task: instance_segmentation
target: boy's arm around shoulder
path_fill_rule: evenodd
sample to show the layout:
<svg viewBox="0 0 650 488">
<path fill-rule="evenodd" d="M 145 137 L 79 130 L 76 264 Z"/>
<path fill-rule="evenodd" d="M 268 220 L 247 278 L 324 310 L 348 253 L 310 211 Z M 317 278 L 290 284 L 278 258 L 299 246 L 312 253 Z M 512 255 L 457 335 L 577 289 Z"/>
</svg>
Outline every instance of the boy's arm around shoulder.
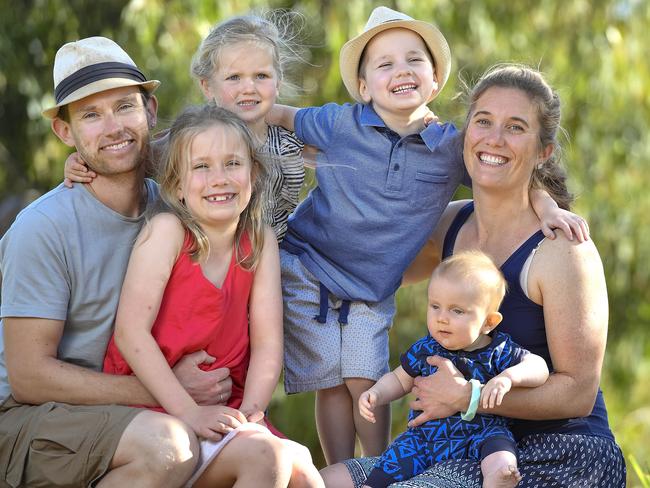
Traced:
<svg viewBox="0 0 650 488">
<path fill-rule="evenodd" d="M 247 416 L 257 411 L 264 411 L 268 405 L 279 378 L 282 367 L 283 351 L 283 306 L 280 279 L 280 267 L 278 246 L 274 232 L 266 226 L 264 238 L 264 246 L 260 260 L 255 270 L 255 276 L 251 292 L 249 309 L 251 356 L 244 391 L 244 396 L 240 410 Z"/>
<path fill-rule="evenodd" d="M 583 242 L 589 239 L 589 230 L 588 223 L 580 216 L 570 211 L 560 208 L 547 191 L 542 189 L 530 188 L 529 195 L 531 204 L 540 221 L 541 229 L 547 238 L 552 240 L 556 237 L 554 229 L 560 229 L 570 241 L 575 236 L 579 242 Z"/>
</svg>

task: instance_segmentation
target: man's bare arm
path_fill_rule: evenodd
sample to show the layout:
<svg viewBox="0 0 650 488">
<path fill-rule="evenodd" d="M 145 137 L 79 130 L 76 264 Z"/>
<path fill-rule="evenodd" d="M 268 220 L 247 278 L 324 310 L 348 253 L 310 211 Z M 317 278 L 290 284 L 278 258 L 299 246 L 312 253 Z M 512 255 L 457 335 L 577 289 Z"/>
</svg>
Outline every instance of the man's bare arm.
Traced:
<svg viewBox="0 0 650 488">
<path fill-rule="evenodd" d="M 156 405 L 155 401 L 148 392 L 134 376 L 109 375 L 62 361 L 57 358 L 57 351 L 64 327 L 63 321 L 35 318 L 19 318 L 5 317 L 4 322 L 5 352 L 8 376 L 14 398 L 21 403 L 39 404 L 49 401 L 53 401 L 84 405 L 117 403 L 127 405 L 131 404 Z"/>
<path fill-rule="evenodd" d="M 141 405 L 154 406 L 158 404 L 135 376 L 114 375 L 106 374 L 59 360 L 56 356 L 64 325 L 62 321 L 34 318 L 5 317 L 3 321 L 5 353 L 8 376 L 14 398 L 21 403 L 39 404 L 49 401 L 54 401 L 82 405 L 105 404 Z M 197 367 L 202 363 L 210 363 L 215 360 L 201 350 L 180 359 L 173 371 L 196 402 L 205 405 L 225 403 L 231 395 L 232 382 L 227 367 L 205 372 Z"/>
</svg>

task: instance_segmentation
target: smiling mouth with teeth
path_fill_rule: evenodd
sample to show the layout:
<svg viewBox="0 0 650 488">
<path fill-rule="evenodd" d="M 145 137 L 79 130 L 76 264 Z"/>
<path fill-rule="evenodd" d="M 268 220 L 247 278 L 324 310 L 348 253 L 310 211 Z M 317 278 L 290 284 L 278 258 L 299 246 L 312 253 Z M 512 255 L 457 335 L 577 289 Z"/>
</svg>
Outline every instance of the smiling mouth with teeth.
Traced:
<svg viewBox="0 0 650 488">
<path fill-rule="evenodd" d="M 244 101 L 236 103 L 239 106 L 253 106 L 258 104 L 260 102 L 254 101 Z"/>
<path fill-rule="evenodd" d="M 402 85 L 393 89 L 391 93 L 397 93 L 395 94 L 403 93 L 415 90 L 418 87 L 414 84 L 411 84 L 407 85 Z"/>
<path fill-rule="evenodd" d="M 500 156 L 483 153 L 479 153 L 479 160 L 483 163 L 493 166 L 498 166 L 506 164 L 509 160 L 507 158 Z"/>
<path fill-rule="evenodd" d="M 214 195 L 206 197 L 206 199 L 210 202 L 222 202 L 226 201 L 231 200 L 234 198 L 235 194 L 230 194 L 226 195 Z"/>
<path fill-rule="evenodd" d="M 127 140 L 116 144 L 108 145 L 102 147 L 103 150 L 118 150 L 123 148 L 130 144 L 132 142 L 131 140 Z"/>
</svg>

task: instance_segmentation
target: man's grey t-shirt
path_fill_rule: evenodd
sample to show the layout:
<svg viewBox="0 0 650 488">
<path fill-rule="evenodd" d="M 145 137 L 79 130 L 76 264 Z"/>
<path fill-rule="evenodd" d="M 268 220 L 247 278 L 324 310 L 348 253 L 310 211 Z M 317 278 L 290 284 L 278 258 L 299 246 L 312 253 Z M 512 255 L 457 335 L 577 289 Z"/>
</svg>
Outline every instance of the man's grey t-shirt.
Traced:
<svg viewBox="0 0 650 488">
<path fill-rule="evenodd" d="M 0 272 L 2 279 L 0 306 L 0 317 L 31 317 L 65 321 L 63 335 L 59 344 L 57 357 L 61 360 L 83 367 L 101 371 L 106 348 L 113 331 L 114 321 L 122 284 L 132 247 L 144 221 L 144 216 L 129 219 L 99 202 L 84 185 L 76 184 L 71 190 L 61 185 L 44 195 L 24 209 L 0 241 Z M 3 323 L 0 319 L 0 404 L 10 395 L 5 361 L 2 331 Z M 145 179 L 149 205 L 158 197 L 158 188 L 154 181 Z"/>
</svg>

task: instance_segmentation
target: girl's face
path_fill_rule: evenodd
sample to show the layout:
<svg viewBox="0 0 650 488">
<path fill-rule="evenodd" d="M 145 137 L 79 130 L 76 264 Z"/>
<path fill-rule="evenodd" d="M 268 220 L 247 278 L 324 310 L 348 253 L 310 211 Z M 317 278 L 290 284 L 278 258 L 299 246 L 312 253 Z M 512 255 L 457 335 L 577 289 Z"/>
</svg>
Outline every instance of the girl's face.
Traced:
<svg viewBox="0 0 650 488">
<path fill-rule="evenodd" d="M 512 88 L 493 87 L 486 90 L 477 101 L 468 121 L 464 142 L 464 153 L 465 163 L 474 185 L 489 187 L 500 190 L 512 188 L 520 188 L 527 191 L 533 169 L 537 164 L 546 160 L 552 154 L 552 146 L 540 148 L 539 137 L 540 129 L 537 107 L 524 91 Z"/>
<path fill-rule="evenodd" d="M 218 105 L 232 112 L 245 122 L 255 133 L 259 127 L 266 128 L 264 118 L 275 102 L 278 94 L 279 84 L 279 79 L 273 63 L 272 48 L 264 43 L 249 41 L 245 41 L 226 46 L 219 52 L 217 66 L 211 77 L 206 80 L 201 80 L 201 85 L 205 95 L 210 99 L 214 99 Z"/>
<path fill-rule="evenodd" d="M 178 198 L 183 199 L 190 213 L 204 227 L 220 227 L 237 224 L 240 214 L 244 211 L 250 200 L 252 191 L 252 180 L 251 173 L 253 163 L 250 158 L 248 148 L 240 134 L 233 128 L 215 125 L 197 134 L 192 140 L 189 153 L 190 157 L 181 178 L 181 184 L 178 190 Z"/>
</svg>

